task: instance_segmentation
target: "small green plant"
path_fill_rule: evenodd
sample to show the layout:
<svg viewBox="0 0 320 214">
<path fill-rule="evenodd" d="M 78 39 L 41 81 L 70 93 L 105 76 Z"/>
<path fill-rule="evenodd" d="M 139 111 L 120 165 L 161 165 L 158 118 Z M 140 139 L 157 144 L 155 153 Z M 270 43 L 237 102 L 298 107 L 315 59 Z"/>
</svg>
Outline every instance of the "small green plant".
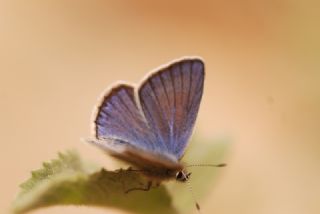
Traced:
<svg viewBox="0 0 320 214">
<path fill-rule="evenodd" d="M 57 205 L 81 205 L 107 207 L 112 207 L 136 213 L 149 214 L 153 213 L 157 214 L 169 213 L 167 214 L 189 213 L 195 211 L 195 205 L 190 192 L 185 184 L 178 183 L 174 181 L 152 188 L 149 192 L 135 191 L 126 194 L 125 191 L 133 187 L 144 187 L 148 181 L 139 173 L 131 171 L 127 169 L 122 169 L 111 171 L 97 166 L 81 159 L 78 153 L 74 151 L 69 151 L 58 154 L 58 158 L 44 163 L 41 169 L 32 171 L 32 177 L 20 185 L 21 190 L 13 204 L 12 209 L 13 213 L 19 214 L 39 208 Z M 228 143 L 224 142 L 206 143 L 201 144 L 194 142 L 190 146 L 183 160 L 188 163 L 220 163 L 226 151 Z M 207 194 L 216 178 L 217 172 L 224 169 L 198 167 L 200 168 L 192 168 L 193 173 L 191 178 L 191 182 L 196 196 L 199 201 Z"/>
</svg>

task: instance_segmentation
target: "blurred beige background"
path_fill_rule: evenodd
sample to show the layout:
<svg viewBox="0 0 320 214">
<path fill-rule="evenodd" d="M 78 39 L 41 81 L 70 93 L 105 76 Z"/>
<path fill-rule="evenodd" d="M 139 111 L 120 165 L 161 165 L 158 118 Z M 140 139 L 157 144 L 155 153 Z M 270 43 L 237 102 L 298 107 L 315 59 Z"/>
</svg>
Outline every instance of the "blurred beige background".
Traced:
<svg viewBox="0 0 320 214">
<path fill-rule="evenodd" d="M 203 213 L 233 214 L 320 213 L 320 84 L 320 51 L 319 12 L 320 4 L 312 1 L 265 0 L 259 1 L 199 1 L 195 2 L 183 1 L 48 1 L 0 1 L 0 83 L 1 109 L 0 113 L 1 147 L 1 175 L 0 210 L 6 213 L 18 190 L 18 184 L 29 177 L 29 170 L 39 168 L 42 161 L 56 157 L 56 152 L 76 148 L 84 158 L 106 164 L 111 161 L 97 150 L 81 143 L 79 138 L 88 136 L 91 111 L 100 93 L 110 84 L 118 80 L 125 80 L 136 83 L 150 70 L 173 59 L 188 55 L 200 55 L 205 59 L 207 72 L 204 97 L 197 122 L 197 130 L 204 137 L 232 136 L 233 144 L 227 160 L 228 167 L 224 169 L 217 184 L 207 200 L 201 201 Z M 71 213 L 124 213 L 122 211 L 80 207 L 55 207 L 32 212 L 51 214 L 66 212 Z"/>
</svg>

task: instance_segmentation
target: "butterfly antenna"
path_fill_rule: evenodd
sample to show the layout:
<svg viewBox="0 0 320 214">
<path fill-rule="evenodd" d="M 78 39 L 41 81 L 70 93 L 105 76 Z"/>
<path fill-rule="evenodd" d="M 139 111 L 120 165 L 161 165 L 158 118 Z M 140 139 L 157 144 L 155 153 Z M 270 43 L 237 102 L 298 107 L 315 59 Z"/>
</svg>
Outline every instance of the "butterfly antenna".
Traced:
<svg viewBox="0 0 320 214">
<path fill-rule="evenodd" d="M 188 165 L 185 167 L 224 167 L 228 165 L 224 163 L 220 163 L 222 164 L 194 164 Z"/>
<path fill-rule="evenodd" d="M 191 193 L 191 194 L 196 206 L 196 208 L 199 214 L 201 214 L 200 210 L 200 206 L 196 200 L 195 196 L 193 192 L 192 186 L 189 179 L 186 179 L 187 186 L 189 190 Z"/>
</svg>

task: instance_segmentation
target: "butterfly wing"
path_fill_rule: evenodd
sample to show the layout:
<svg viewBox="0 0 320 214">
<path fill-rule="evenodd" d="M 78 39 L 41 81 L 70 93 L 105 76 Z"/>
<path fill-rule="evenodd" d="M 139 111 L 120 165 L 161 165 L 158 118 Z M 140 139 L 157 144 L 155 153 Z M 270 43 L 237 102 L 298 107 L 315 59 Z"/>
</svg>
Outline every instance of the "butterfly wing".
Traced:
<svg viewBox="0 0 320 214">
<path fill-rule="evenodd" d="M 176 157 L 170 155 L 166 153 L 157 154 L 150 151 L 143 150 L 134 146 L 132 146 L 129 142 L 125 142 L 117 139 L 109 138 L 105 138 L 101 140 L 96 139 L 87 141 L 99 147 L 113 156 L 119 159 L 127 162 L 141 169 L 151 170 L 158 169 L 163 169 L 177 171 L 182 170 L 182 165 L 176 161 Z"/>
<path fill-rule="evenodd" d="M 184 153 L 185 148 L 192 133 L 199 107 L 203 91 L 204 77 L 204 63 L 199 59 L 184 59 L 171 64 L 154 73 L 143 82 L 138 91 L 140 104 L 146 120 L 154 134 L 156 138 L 157 145 L 159 145 L 159 149 L 164 150 L 180 159 Z"/>
<path fill-rule="evenodd" d="M 132 86 L 125 84 L 120 84 L 110 89 L 102 99 L 101 104 L 97 108 L 94 118 L 94 132 L 95 138 L 99 140 L 106 139 L 113 139 L 126 144 L 145 150 L 154 150 L 154 146 L 155 138 L 144 118 L 135 100 L 134 89 Z"/>
</svg>

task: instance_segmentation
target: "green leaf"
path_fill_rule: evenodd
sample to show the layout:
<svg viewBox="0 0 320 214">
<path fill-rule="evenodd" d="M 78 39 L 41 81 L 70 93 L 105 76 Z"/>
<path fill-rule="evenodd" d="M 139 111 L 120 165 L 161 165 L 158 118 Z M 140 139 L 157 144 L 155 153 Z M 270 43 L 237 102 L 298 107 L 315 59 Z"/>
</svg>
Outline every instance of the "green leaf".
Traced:
<svg viewBox="0 0 320 214">
<path fill-rule="evenodd" d="M 20 185 L 21 191 L 17 197 L 13 204 L 13 213 L 20 214 L 34 209 L 56 205 L 82 205 L 119 208 L 133 213 L 152 214 L 150 213 L 161 214 L 166 213 L 170 214 L 185 213 L 189 213 L 195 210 L 192 195 L 188 192 L 188 188 L 185 184 L 174 182 L 170 182 L 159 187 L 153 188 L 148 192 L 142 191 L 134 191 L 127 194 L 124 192 L 130 188 L 141 187 L 147 186 L 147 181 L 140 173 L 122 169 L 114 171 L 109 171 L 82 160 L 75 151 L 69 151 L 64 153 L 59 153 L 58 159 L 43 163 L 43 167 L 39 170 L 33 171 L 30 179 Z M 197 146 L 188 150 L 188 154 L 183 160 L 191 160 L 191 157 L 199 163 L 219 163 L 223 155 L 227 144 L 223 143 L 205 144 L 201 144 L 201 148 L 197 142 Z M 214 180 L 216 173 L 222 169 L 208 168 L 204 170 L 199 167 L 199 169 L 195 169 L 191 179 L 196 196 L 201 196 L 199 199 L 203 197 L 208 191 L 208 187 Z M 196 163 L 187 161 L 190 164 Z"/>
</svg>

